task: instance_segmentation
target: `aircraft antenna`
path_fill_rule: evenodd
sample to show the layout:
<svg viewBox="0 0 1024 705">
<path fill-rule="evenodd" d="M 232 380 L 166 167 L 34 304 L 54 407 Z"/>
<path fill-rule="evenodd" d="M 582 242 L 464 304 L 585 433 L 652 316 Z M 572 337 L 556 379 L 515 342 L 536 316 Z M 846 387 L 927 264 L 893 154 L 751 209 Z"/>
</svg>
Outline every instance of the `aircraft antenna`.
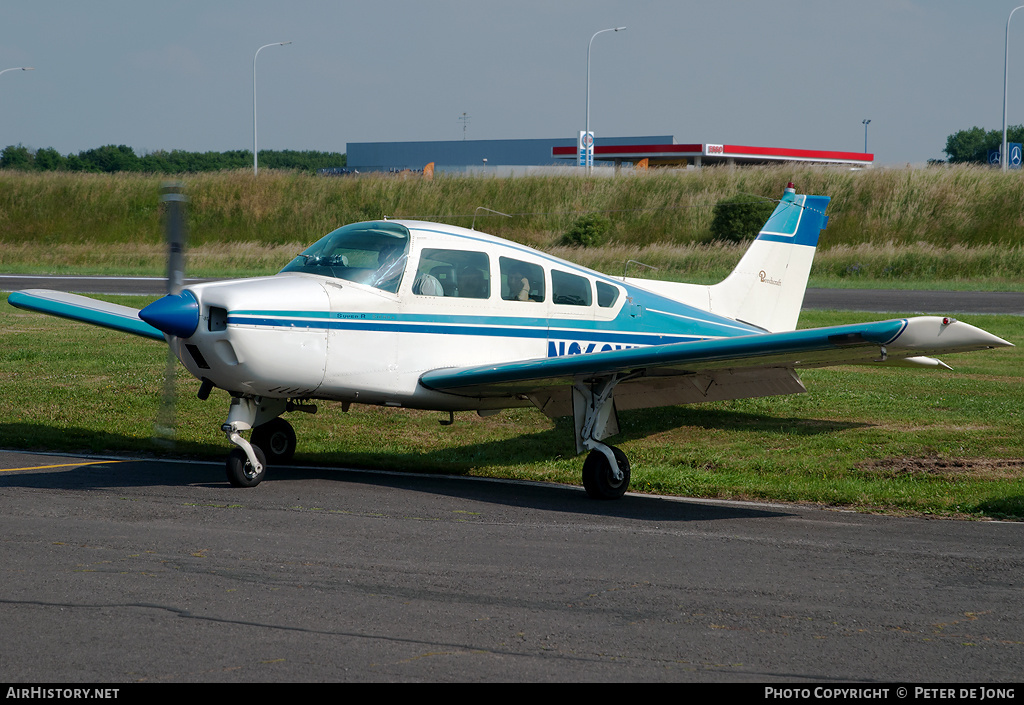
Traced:
<svg viewBox="0 0 1024 705">
<path fill-rule="evenodd" d="M 649 269 L 656 271 L 658 270 L 658 268 L 650 265 L 648 265 L 639 261 L 630 259 L 625 263 L 623 275 L 623 280 L 625 280 L 629 265 L 631 264 L 636 264 Z"/>
<path fill-rule="evenodd" d="M 514 216 L 491 209 L 482 206 L 478 206 L 474 212 L 473 220 L 471 226 L 470 230 L 475 230 L 475 222 L 477 213 L 482 210 L 509 218 L 511 218 Z"/>
</svg>

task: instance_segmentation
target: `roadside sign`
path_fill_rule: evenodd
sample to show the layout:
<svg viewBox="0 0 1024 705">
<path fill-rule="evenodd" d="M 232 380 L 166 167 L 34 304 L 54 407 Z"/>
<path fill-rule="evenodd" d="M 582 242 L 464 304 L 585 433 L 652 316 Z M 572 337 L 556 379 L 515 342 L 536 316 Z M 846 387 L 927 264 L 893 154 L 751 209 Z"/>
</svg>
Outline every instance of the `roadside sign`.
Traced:
<svg viewBox="0 0 1024 705">
<path fill-rule="evenodd" d="M 580 131 L 578 141 L 578 166 L 593 166 L 594 144 L 594 132 Z"/>
<path fill-rule="evenodd" d="M 1021 169 L 1024 161 L 1024 146 L 1020 143 L 1008 143 L 1007 148 L 1009 159 L 1007 165 L 1008 169 Z M 1001 160 L 1000 155 L 1001 149 L 991 150 L 988 153 L 988 163 L 991 165 L 1001 165 Z"/>
</svg>

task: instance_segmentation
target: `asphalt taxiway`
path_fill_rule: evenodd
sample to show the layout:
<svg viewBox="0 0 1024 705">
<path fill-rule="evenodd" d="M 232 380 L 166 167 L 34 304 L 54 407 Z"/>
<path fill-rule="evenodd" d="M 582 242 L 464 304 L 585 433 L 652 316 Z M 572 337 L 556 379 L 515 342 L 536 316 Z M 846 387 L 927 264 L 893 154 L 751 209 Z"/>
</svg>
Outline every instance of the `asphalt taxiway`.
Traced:
<svg viewBox="0 0 1024 705">
<path fill-rule="evenodd" d="M 873 683 L 884 682 L 1016 682 L 1024 668 L 1021 617 L 1024 612 L 1024 524 L 889 517 L 788 505 L 718 502 L 630 494 L 618 502 L 592 502 L 580 488 L 464 478 L 280 467 L 256 489 L 231 489 L 220 464 L 73 457 L 0 451 L 0 622 L 4 631 L 3 674 L 7 682 L 506 681 L 649 681 Z"/>
</svg>

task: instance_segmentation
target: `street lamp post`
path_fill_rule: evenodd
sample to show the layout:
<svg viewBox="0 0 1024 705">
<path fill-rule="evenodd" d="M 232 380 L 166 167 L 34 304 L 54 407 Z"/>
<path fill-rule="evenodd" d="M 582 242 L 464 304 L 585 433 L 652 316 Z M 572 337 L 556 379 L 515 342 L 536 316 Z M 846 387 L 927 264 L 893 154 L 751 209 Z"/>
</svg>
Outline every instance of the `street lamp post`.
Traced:
<svg viewBox="0 0 1024 705">
<path fill-rule="evenodd" d="M 861 121 L 864 126 L 865 133 L 864 142 L 864 152 L 866 155 L 868 151 L 867 144 L 867 138 L 868 126 L 872 120 L 869 119 L 865 119 Z"/>
<path fill-rule="evenodd" d="M 1000 154 L 1000 164 L 1003 171 L 1007 170 L 1008 166 L 1007 143 L 1007 98 L 1008 76 L 1007 65 L 1008 67 L 1008 37 L 1010 21 L 1014 13 L 1024 6 L 1018 6 L 1011 11 L 1007 20 L 1005 33 L 1004 52 L 1004 84 L 1003 107 L 1003 131 L 1002 148 Z"/>
<path fill-rule="evenodd" d="M 256 99 L 256 59 L 260 51 L 267 47 L 279 45 L 282 46 L 293 43 L 290 41 L 286 42 L 277 42 L 264 45 L 259 48 L 254 55 L 253 64 L 253 159 L 254 176 L 258 172 L 257 126 Z"/>
<path fill-rule="evenodd" d="M 587 63 L 586 105 L 585 139 L 589 136 L 590 132 L 589 128 L 590 112 L 590 101 L 589 97 L 590 89 L 590 61 L 591 47 L 595 37 L 604 32 L 616 32 L 625 30 L 627 27 L 615 27 L 601 30 L 595 33 L 591 38 L 588 44 Z M 591 173 L 592 165 L 591 160 L 585 156 L 585 160 L 587 167 L 587 171 L 588 177 Z M 589 151 L 593 148 L 592 146 L 586 149 Z"/>
</svg>

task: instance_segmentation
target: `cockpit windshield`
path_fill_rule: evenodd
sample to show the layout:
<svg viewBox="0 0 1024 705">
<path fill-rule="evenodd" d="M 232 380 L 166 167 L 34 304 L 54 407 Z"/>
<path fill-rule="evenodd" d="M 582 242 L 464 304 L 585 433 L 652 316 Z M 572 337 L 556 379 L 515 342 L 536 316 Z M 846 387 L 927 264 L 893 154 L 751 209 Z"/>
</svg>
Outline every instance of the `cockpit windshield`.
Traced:
<svg viewBox="0 0 1024 705">
<path fill-rule="evenodd" d="M 406 266 L 410 240 L 409 230 L 400 224 L 384 221 L 346 225 L 330 233 L 318 241 L 284 267 L 280 272 L 303 272 L 332 277 L 367 285 L 392 293 L 397 293 Z"/>
</svg>

